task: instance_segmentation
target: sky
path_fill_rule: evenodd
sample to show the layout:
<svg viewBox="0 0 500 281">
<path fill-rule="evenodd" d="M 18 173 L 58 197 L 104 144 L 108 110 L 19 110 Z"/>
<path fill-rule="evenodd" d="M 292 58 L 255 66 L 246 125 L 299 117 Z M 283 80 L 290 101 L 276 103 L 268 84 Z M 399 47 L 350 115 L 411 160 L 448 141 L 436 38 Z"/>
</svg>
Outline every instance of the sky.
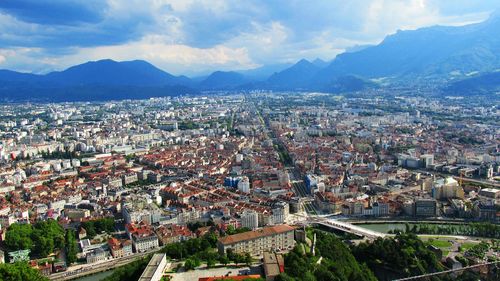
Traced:
<svg viewBox="0 0 500 281">
<path fill-rule="evenodd" d="M 500 1 L 496 0 L 249 0 L 245 1 L 231 0 L 0 0 L 0 69 L 9 69 L 24 72 L 45 73 L 88 61 L 101 59 L 128 60 L 143 59 L 170 73 L 194 76 L 217 70 L 236 70 L 251 69 L 266 65 L 295 62 L 303 58 L 311 60 L 318 58 L 328 61 L 347 49 L 357 46 L 380 43 L 384 37 L 397 31 L 436 25 L 461 25 L 483 21 L 494 11 L 500 8 Z"/>
</svg>

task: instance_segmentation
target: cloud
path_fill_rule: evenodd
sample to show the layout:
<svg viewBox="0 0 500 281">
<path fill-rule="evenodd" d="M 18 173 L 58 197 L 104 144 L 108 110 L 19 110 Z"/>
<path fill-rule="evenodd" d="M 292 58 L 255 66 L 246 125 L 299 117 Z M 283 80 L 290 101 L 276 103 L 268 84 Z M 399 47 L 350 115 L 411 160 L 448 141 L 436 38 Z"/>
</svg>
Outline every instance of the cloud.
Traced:
<svg viewBox="0 0 500 281">
<path fill-rule="evenodd" d="M 105 9 L 107 8 L 106 2 L 98 0 L 87 0 L 83 1 L 73 0 L 54 0 L 50 1 L 30 0 L 4 0 L 0 2 L 0 8 L 11 15 L 25 22 L 48 25 L 50 24 L 61 25 L 72 25 L 82 23 L 97 22 L 103 19 Z"/>
<path fill-rule="evenodd" d="M 0 53 L 4 57 L 2 67 L 42 72 L 55 69 L 60 70 L 72 64 L 103 58 L 111 58 L 119 60 L 145 59 L 170 72 L 179 73 L 194 73 L 222 69 L 244 69 L 261 65 L 296 61 L 302 58 L 313 59 L 318 57 L 328 61 L 351 46 L 378 43 L 387 35 L 395 32 L 399 29 L 412 29 L 432 25 L 457 25 L 484 20 L 492 10 L 500 7 L 500 2 L 493 0 L 476 1 L 468 0 L 405 0 L 400 1 L 378 0 L 320 0 L 316 1 L 296 0 L 292 1 L 276 0 L 233 1 L 228 0 L 4 0 L 0 4 L 0 49 L 13 51 L 13 55 Z"/>
</svg>

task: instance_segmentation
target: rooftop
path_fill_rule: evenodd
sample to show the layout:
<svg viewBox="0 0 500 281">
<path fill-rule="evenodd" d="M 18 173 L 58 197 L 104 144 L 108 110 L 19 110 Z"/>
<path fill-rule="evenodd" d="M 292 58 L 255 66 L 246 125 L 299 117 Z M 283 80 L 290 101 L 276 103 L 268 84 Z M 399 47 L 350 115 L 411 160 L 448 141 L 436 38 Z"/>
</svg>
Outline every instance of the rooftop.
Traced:
<svg viewBox="0 0 500 281">
<path fill-rule="evenodd" d="M 219 242 L 225 245 L 237 243 L 242 241 L 251 240 L 259 238 L 287 232 L 292 231 L 296 229 L 288 225 L 284 224 L 275 226 L 267 227 L 253 231 L 246 232 L 232 235 L 224 237 L 219 239 Z"/>
</svg>

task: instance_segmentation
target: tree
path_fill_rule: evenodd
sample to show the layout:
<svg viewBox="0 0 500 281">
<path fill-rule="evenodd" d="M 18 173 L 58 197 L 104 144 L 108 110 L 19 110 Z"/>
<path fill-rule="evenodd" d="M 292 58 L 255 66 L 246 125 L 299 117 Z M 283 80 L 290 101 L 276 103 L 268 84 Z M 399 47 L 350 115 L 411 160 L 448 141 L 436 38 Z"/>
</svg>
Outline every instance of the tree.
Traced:
<svg viewBox="0 0 500 281">
<path fill-rule="evenodd" d="M 6 235 L 5 245 L 6 245 L 8 251 L 14 251 L 26 249 L 31 249 L 33 245 L 33 240 L 32 242 L 31 235 L 33 231 L 32 225 L 28 224 L 24 224 L 14 223 L 8 229 Z"/>
<path fill-rule="evenodd" d="M 200 265 L 200 261 L 193 258 L 189 258 L 185 260 L 184 266 L 186 271 L 192 270 L 196 268 L 196 267 Z"/>
<path fill-rule="evenodd" d="M 215 260 L 211 258 L 209 258 L 206 263 L 207 263 L 207 268 L 213 268 L 211 267 L 215 266 Z"/>
<path fill-rule="evenodd" d="M 111 275 L 101 280 L 102 281 L 112 281 L 133 280 L 138 280 L 144 270 L 152 257 L 153 256 L 149 255 L 147 256 L 115 269 Z"/>
<path fill-rule="evenodd" d="M 226 256 L 228 255 L 221 255 L 219 258 L 219 262 L 225 266 L 228 264 L 229 264 L 230 261 L 228 257 Z"/>
<path fill-rule="evenodd" d="M 55 220 L 49 219 L 50 220 L 38 222 L 34 225 L 14 223 L 7 229 L 5 245 L 8 251 L 14 251 L 27 249 L 31 250 L 31 256 L 36 258 L 45 257 L 51 253 L 58 249 L 64 248 L 65 243 L 64 234 L 64 230 Z"/>
<path fill-rule="evenodd" d="M 68 229 L 66 233 L 66 259 L 69 266 L 71 264 L 77 261 L 77 253 L 78 252 L 76 240 L 74 231 L 70 229 Z"/>
<path fill-rule="evenodd" d="M 244 258 L 244 263 L 248 266 L 250 266 L 252 264 L 253 260 L 250 254 L 249 253 L 245 253 Z"/>
<path fill-rule="evenodd" d="M 41 275 L 39 271 L 29 266 L 25 263 L 18 262 L 13 264 L 0 264 L 0 280 L 5 281 L 17 281 L 21 280 L 26 281 L 46 281 L 50 280 Z"/>
</svg>

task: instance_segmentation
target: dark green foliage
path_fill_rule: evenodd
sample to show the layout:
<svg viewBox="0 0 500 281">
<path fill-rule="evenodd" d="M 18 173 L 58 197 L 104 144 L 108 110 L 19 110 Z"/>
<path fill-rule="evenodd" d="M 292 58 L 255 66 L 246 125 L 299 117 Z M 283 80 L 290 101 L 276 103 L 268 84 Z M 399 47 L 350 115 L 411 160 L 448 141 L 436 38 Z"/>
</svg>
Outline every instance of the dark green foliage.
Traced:
<svg viewBox="0 0 500 281">
<path fill-rule="evenodd" d="M 186 259 L 185 263 L 184 264 L 185 269 L 188 271 L 188 270 L 192 270 L 201 265 L 201 261 L 195 256 L 194 257 Z"/>
<path fill-rule="evenodd" d="M 342 242 L 342 241 L 331 234 L 320 231 L 316 231 L 317 235 L 317 245 L 316 243 L 317 256 L 303 255 L 298 246 L 292 251 L 285 256 L 285 273 L 280 275 L 277 280 L 279 281 L 306 280 L 318 281 L 342 280 L 377 280 L 372 272 L 363 265 L 359 264 L 346 246 Z M 317 262 L 320 256 L 323 257 L 319 265 Z"/>
<path fill-rule="evenodd" d="M 102 281 L 117 281 L 134 280 L 138 280 L 144 270 L 151 259 L 151 255 L 141 258 L 130 263 L 120 267 L 114 270 L 113 274 L 101 280 Z"/>
<path fill-rule="evenodd" d="M 414 224 L 406 224 L 405 229 L 406 232 L 421 234 L 458 235 L 473 236 L 477 237 L 500 238 L 500 225 L 487 222 L 480 222 L 476 223 L 472 223 L 455 225 L 445 225 L 424 223 Z"/>
<path fill-rule="evenodd" d="M 225 235 L 232 235 L 247 232 L 252 230 L 250 228 L 244 227 L 236 228 L 231 225 L 229 225 L 225 233 L 227 234 Z"/>
<path fill-rule="evenodd" d="M 75 233 L 73 230 L 69 229 L 66 233 L 66 256 L 67 264 L 69 265 L 77 261 L 77 257 L 78 248 L 77 243 L 75 237 Z"/>
<path fill-rule="evenodd" d="M 92 238 L 101 233 L 102 232 L 110 233 L 115 231 L 115 223 L 113 218 L 104 218 L 102 219 L 94 220 L 92 221 L 82 222 L 81 225 L 86 231 L 87 235 L 88 238 Z"/>
<path fill-rule="evenodd" d="M 50 153 L 43 151 L 41 153 L 42 158 L 47 159 L 69 159 L 78 158 L 78 155 L 76 151 L 71 151 L 67 150 L 63 151 L 62 150 L 58 150 Z"/>
<path fill-rule="evenodd" d="M 49 279 L 41 275 L 38 270 L 32 268 L 25 263 L 16 263 L 12 264 L 0 264 L 0 280 L 5 281 L 48 281 Z"/>
<path fill-rule="evenodd" d="M 13 251 L 27 249 L 31 249 L 33 245 L 33 240 L 32 242 L 31 236 L 33 232 L 32 224 L 23 224 L 13 223 L 8 229 L 6 236 L 5 245 L 9 251 Z"/>
<path fill-rule="evenodd" d="M 370 269 L 376 273 L 378 278 L 382 280 L 386 280 L 386 273 L 389 271 L 401 277 L 405 277 L 440 271 L 444 269 L 437 259 L 435 255 L 431 250 L 427 249 L 426 244 L 422 241 L 414 234 L 398 234 L 393 238 L 378 239 L 371 243 L 362 243 L 357 246 L 352 248 L 352 252 L 358 261 L 366 263 Z"/>
<path fill-rule="evenodd" d="M 31 249 L 31 257 L 38 258 L 46 257 L 51 253 L 59 249 L 64 248 L 65 243 L 64 230 L 56 221 L 51 219 L 46 221 L 38 222 L 32 226 L 28 224 L 12 224 L 7 231 L 5 245 L 8 251 L 14 251 L 26 249 Z"/>
<path fill-rule="evenodd" d="M 476 245 L 475 245 L 466 251 L 465 254 L 467 256 L 474 257 L 480 259 L 484 259 L 485 255 L 485 253 L 489 250 L 490 246 L 489 244 L 483 241 Z"/>
</svg>

